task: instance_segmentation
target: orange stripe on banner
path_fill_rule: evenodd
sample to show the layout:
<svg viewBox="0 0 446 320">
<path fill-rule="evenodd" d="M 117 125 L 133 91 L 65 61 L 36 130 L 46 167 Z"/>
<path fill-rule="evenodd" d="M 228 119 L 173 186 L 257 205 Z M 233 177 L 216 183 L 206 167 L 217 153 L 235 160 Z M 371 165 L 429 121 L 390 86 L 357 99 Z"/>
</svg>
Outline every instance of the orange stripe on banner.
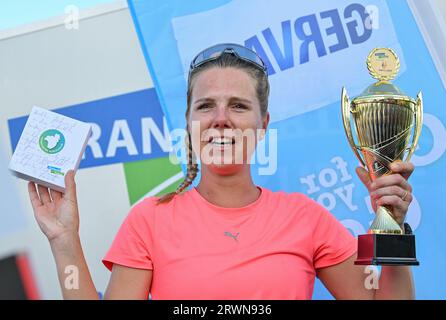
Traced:
<svg viewBox="0 0 446 320">
<path fill-rule="evenodd" d="M 25 292 L 27 296 L 28 300 L 40 300 L 39 295 L 37 287 L 33 275 L 28 258 L 27 258 L 26 254 L 21 254 L 16 256 L 16 263 L 20 273 Z"/>
</svg>

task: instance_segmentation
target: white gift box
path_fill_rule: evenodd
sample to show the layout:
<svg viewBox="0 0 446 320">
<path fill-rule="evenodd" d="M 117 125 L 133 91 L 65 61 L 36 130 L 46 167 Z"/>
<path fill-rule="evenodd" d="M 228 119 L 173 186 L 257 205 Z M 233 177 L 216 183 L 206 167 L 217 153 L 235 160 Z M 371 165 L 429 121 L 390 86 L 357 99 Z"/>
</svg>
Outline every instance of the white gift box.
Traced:
<svg viewBox="0 0 446 320">
<path fill-rule="evenodd" d="M 77 170 L 91 133 L 91 125 L 38 107 L 33 107 L 9 164 L 9 168 L 14 175 L 20 178 L 37 183 L 44 186 L 61 192 L 65 192 L 64 176 L 70 170 Z"/>
</svg>

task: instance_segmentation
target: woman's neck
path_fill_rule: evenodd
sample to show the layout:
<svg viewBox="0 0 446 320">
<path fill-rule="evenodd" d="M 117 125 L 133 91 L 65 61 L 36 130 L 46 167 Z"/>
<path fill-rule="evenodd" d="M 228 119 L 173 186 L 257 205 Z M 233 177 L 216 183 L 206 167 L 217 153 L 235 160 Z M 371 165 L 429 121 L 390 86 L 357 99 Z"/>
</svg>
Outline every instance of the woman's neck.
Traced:
<svg viewBox="0 0 446 320">
<path fill-rule="evenodd" d="M 231 208 L 244 207 L 257 200 L 260 195 L 260 191 L 253 183 L 249 168 L 249 166 L 232 175 L 221 175 L 210 170 L 204 167 L 202 170 L 201 179 L 196 189 L 200 194 L 204 198 L 209 202 L 217 206 Z"/>
</svg>

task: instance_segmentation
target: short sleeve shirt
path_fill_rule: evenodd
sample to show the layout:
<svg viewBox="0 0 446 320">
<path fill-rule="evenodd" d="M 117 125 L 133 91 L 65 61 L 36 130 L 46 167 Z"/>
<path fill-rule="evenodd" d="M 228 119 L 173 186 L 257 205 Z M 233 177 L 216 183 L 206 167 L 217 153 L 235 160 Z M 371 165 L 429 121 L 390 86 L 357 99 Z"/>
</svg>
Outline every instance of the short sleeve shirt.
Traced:
<svg viewBox="0 0 446 320">
<path fill-rule="evenodd" d="M 133 268 L 153 270 L 151 293 L 152 299 L 235 299 L 311 299 L 317 269 L 339 264 L 356 253 L 356 239 L 333 215 L 312 199 L 300 193 L 273 192 L 265 188 L 258 187 L 262 192 L 255 202 L 240 208 L 226 208 L 215 206 L 202 197 L 195 188 L 173 198 L 172 202 L 157 205 L 154 197 L 146 198 L 133 207 L 121 227 L 103 261 L 106 267 L 111 270 L 114 263 Z"/>
</svg>

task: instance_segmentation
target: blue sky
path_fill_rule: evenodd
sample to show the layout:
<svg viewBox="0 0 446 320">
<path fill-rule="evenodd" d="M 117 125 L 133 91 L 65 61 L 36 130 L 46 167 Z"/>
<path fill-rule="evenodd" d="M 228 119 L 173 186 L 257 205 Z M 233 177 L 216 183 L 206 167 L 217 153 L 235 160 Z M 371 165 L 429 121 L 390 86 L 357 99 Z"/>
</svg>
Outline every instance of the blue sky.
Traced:
<svg viewBox="0 0 446 320">
<path fill-rule="evenodd" d="M 12 28 L 25 24 L 47 19 L 56 16 L 65 15 L 65 8 L 69 5 L 73 5 L 77 6 L 81 9 L 94 7 L 94 6 L 106 3 L 114 2 L 114 0 L 0 0 L 0 30 Z"/>
</svg>

